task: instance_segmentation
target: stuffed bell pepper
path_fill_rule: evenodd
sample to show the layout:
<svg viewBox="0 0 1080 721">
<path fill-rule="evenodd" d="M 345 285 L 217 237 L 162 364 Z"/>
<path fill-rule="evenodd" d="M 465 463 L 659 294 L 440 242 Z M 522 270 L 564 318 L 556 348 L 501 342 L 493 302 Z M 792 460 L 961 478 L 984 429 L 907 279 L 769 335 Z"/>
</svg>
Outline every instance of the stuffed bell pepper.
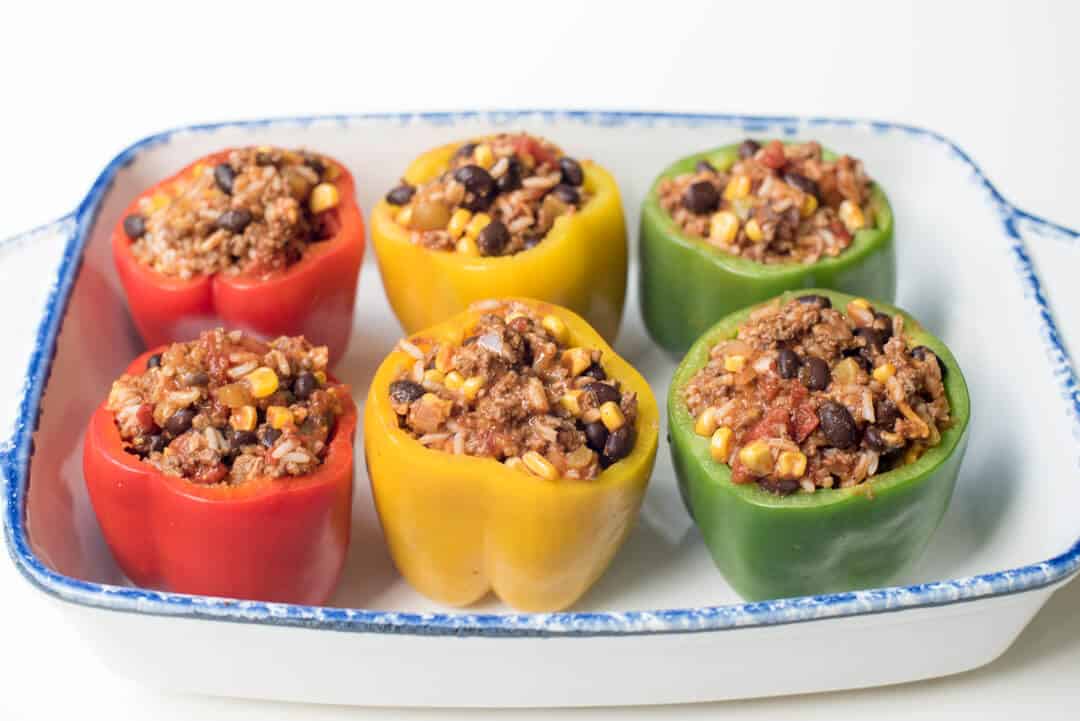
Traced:
<svg viewBox="0 0 1080 721">
<path fill-rule="evenodd" d="M 496 297 L 525 296 L 565 306 L 583 316 L 610 343 L 616 337 L 623 309 L 627 269 L 627 239 L 619 191 L 611 175 L 593 162 L 575 160 L 547 141 L 522 133 L 498 135 L 440 147 L 419 157 L 408 168 L 403 179 L 372 211 L 372 236 L 389 302 L 406 332 L 412 333 L 452 317 L 475 301 Z"/>
<path fill-rule="evenodd" d="M 675 374 L 668 400 L 671 451 L 684 500 L 719 568 L 736 591 L 751 601 L 881 586 L 921 555 L 949 505 L 966 445 L 970 405 L 963 374 L 948 349 L 907 314 L 890 306 L 827 290 L 788 293 L 776 300 L 727 316 L 695 343 Z"/>
<path fill-rule="evenodd" d="M 114 384 L 105 402 L 93 413 L 85 439 L 83 465 L 89 496 L 107 542 L 120 568 L 138 586 L 187 593 L 319 605 L 329 598 L 340 576 L 349 540 L 353 475 L 353 444 L 358 415 L 347 388 L 327 376 L 328 350 L 298 337 L 282 337 L 267 343 L 235 331 L 216 329 L 202 333 L 196 341 L 174 344 L 142 354 Z"/>
<path fill-rule="evenodd" d="M 400 342 L 380 366 L 370 388 L 365 413 L 365 450 L 375 501 L 392 556 L 401 573 L 421 594 L 454 606 L 470 604 L 492 591 L 509 606 L 525 611 L 553 611 L 572 605 L 603 573 L 632 527 L 642 502 L 655 457 L 658 434 L 658 410 L 646 381 L 613 351 L 583 319 L 566 309 L 533 300 L 484 301 L 451 319 Z"/>
<path fill-rule="evenodd" d="M 268 339 L 282 335 L 304 335 L 329 345 L 332 363 L 343 355 L 351 330 L 356 287 L 364 249 L 364 231 L 352 177 L 339 163 L 323 155 L 263 146 L 220 151 L 201 159 L 142 193 L 131 205 L 114 231 L 112 243 L 115 262 L 135 323 L 147 346 L 163 345 L 177 338 L 192 338 L 202 330 L 226 324 Z"/>
<path fill-rule="evenodd" d="M 646 326 L 655 341 L 671 351 L 684 352 L 694 340 L 721 318 L 745 306 L 765 301 L 784 291 L 817 286 L 892 301 L 896 285 L 892 211 L 883 190 L 866 175 L 862 162 L 847 155 L 837 156 L 813 142 L 783 144 L 777 139 L 762 145 L 752 139 L 682 159 L 663 172 L 643 202 L 640 238 L 641 268 L 641 306 Z"/>
</svg>

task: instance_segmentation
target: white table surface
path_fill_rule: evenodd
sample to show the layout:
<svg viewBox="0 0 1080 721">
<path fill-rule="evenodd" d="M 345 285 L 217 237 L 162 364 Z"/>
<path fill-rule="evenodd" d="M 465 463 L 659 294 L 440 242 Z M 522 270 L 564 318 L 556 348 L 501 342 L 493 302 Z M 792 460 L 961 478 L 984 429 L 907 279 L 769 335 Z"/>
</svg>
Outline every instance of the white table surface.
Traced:
<svg viewBox="0 0 1080 721">
<path fill-rule="evenodd" d="M 1003 4 L 781 2 L 740 4 L 741 9 L 668 1 L 634 13 L 628 3 L 492 3 L 486 7 L 414 1 L 399 9 L 334 8 L 330 2 L 226 7 L 224 3 L 142 4 L 122 13 L 89 2 L 74 9 L 42 3 L 9 3 L 0 12 L 0 158 L 0 238 L 46 222 L 74 208 L 106 161 L 135 138 L 169 126 L 234 118 L 379 110 L 543 107 L 612 108 L 877 117 L 940 130 L 967 149 L 1008 199 L 1025 209 L 1080 229 L 1080 45 L 1075 40 L 1080 4 L 1030 2 Z M 1080 707 L 1080 582 L 1059 591 L 1008 652 L 984 668 L 958 676 L 888 688 L 687 707 L 515 712 L 361 709 L 291 705 L 182 696 L 138 686 L 105 670 L 63 620 L 56 606 L 0 557 L 0 718 L 296 719 L 655 718 L 868 718 L 1078 718 Z M 1076 284 L 1049 289 L 1056 308 L 1080 302 Z M 1074 350 L 1080 330 L 1074 322 L 1062 327 Z M 4 278 L 3 283 L 34 283 L 35 278 Z"/>
</svg>

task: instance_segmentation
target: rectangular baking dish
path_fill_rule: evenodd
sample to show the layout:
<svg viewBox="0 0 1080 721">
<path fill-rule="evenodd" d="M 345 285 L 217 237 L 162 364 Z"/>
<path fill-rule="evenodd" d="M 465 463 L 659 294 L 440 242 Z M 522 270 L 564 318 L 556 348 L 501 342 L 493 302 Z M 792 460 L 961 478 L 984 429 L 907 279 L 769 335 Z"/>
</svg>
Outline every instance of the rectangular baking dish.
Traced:
<svg viewBox="0 0 1080 721">
<path fill-rule="evenodd" d="M 5 540 L 14 562 L 27 579 L 61 605 L 113 669 L 148 683 L 192 692 L 299 701 L 374 705 L 549 706 L 690 702 L 872 686 L 956 673 L 988 662 L 1004 651 L 1051 594 L 1080 569 L 1080 486 L 1077 482 L 1080 392 L 1031 248 L 1045 244 L 1052 263 L 1040 270 L 1064 282 L 1060 259 L 1076 260 L 1077 234 L 1015 208 L 999 194 L 965 152 L 937 133 L 888 123 L 834 119 L 573 111 L 510 111 L 378 115 L 250 121 L 179 129 L 140 140 L 107 165 L 77 210 L 53 223 L 0 243 L 1 297 L 11 310 L 0 383 L 0 456 Z M 971 442 L 951 508 L 924 558 L 892 588 L 743 604 L 715 570 L 680 501 L 664 443 L 639 523 L 607 574 L 574 609 L 556 614 L 515 614 L 490 599 L 467 609 L 442 608 L 415 594 L 396 573 L 384 548 L 362 461 L 358 459 L 351 548 L 344 582 L 328 607 L 308 607 L 162 593 L 127 586 L 102 540 L 81 479 L 81 440 L 86 420 L 114 378 L 142 348 L 130 322 L 107 248 L 109 232 L 134 194 L 204 153 L 237 143 L 306 146 L 334 155 L 353 170 L 365 214 L 419 151 L 455 139 L 505 129 L 530 129 L 608 167 L 619 181 L 633 244 L 639 203 L 658 172 L 676 157 L 752 135 L 815 139 L 861 158 L 889 194 L 896 214 L 899 287 L 897 300 L 954 349 L 969 381 L 973 402 Z M 374 368 L 400 335 L 370 253 L 362 270 L 353 343 L 337 371 L 361 403 Z M 634 266 L 618 349 L 664 397 L 675 361 L 653 346 L 640 323 Z M 1068 322 L 1077 320 L 1068 308 L 1054 308 Z"/>
</svg>

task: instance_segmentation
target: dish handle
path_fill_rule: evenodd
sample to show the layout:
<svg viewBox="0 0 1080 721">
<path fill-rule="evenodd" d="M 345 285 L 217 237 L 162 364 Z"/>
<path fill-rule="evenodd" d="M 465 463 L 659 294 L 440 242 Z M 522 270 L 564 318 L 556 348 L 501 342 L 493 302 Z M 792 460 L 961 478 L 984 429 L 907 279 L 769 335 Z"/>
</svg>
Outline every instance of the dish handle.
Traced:
<svg viewBox="0 0 1080 721">
<path fill-rule="evenodd" d="M 47 224 L 5 239 L 0 239 L 0 310 L 4 332 L 3 342 L 4 352 L 0 354 L 0 465 L 8 477 L 9 462 L 18 451 L 16 446 L 26 441 L 33 428 L 15 427 L 16 419 L 25 415 L 21 412 L 41 390 L 34 382 L 35 371 L 54 351 L 54 343 L 46 347 L 45 339 L 51 336 L 52 327 L 61 321 L 63 308 L 56 307 L 55 300 L 64 294 L 67 285 L 74 281 L 75 272 L 60 274 L 64 259 L 74 252 L 73 244 L 78 224 L 77 214 L 73 212 Z"/>
</svg>

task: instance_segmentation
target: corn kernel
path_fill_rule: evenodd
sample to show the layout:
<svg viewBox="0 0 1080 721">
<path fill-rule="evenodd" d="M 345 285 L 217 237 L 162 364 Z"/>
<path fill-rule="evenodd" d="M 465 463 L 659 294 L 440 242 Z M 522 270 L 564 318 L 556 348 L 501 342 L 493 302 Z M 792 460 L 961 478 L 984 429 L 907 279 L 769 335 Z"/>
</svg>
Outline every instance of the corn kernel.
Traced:
<svg viewBox="0 0 1080 721">
<path fill-rule="evenodd" d="M 812 216 L 818 207 L 818 202 L 816 197 L 811 194 L 805 194 L 799 211 L 804 218 Z"/>
<path fill-rule="evenodd" d="M 466 399 L 471 401 L 475 399 L 484 385 L 485 379 L 481 376 L 473 376 L 466 379 L 462 385 L 461 390 Z"/>
<path fill-rule="evenodd" d="M 287 407 L 279 406 L 269 406 L 266 411 L 266 417 L 268 422 L 274 428 L 279 430 L 293 423 L 293 415 Z"/>
<path fill-rule="evenodd" d="M 580 401 L 583 391 L 579 390 L 573 390 L 564 394 L 560 399 L 560 405 L 576 417 L 581 415 L 582 411 Z"/>
<path fill-rule="evenodd" d="M 849 305 L 854 306 L 861 309 L 869 309 L 871 306 L 869 301 L 865 299 L 860 297 L 861 298 L 856 298 L 850 301 Z"/>
<path fill-rule="evenodd" d="M 444 373 L 436 369 L 431 369 L 424 372 L 423 379 L 423 383 L 430 384 L 440 385 L 444 383 L 446 379 L 446 377 Z"/>
<path fill-rule="evenodd" d="M 566 344 L 569 340 L 569 332 L 567 327 L 563 321 L 557 316 L 553 315 L 547 315 L 542 320 L 541 326 L 548 331 L 555 339 L 559 344 Z"/>
<path fill-rule="evenodd" d="M 474 159 L 477 165 L 485 169 L 490 169 L 494 163 L 494 155 L 491 146 L 486 143 L 477 146 L 474 152 Z"/>
<path fill-rule="evenodd" d="M 192 170 L 192 178 L 197 179 L 202 175 L 206 169 L 205 165 L 201 163 L 196 163 Z"/>
<path fill-rule="evenodd" d="M 456 371 L 452 371 L 446 375 L 444 381 L 446 388 L 453 391 L 461 390 L 465 381 L 464 377 Z"/>
<path fill-rule="evenodd" d="M 229 421 L 230 425 L 237 431 L 251 431 L 255 429 L 257 421 L 257 412 L 254 406 L 247 405 L 238 409 L 231 414 Z"/>
<path fill-rule="evenodd" d="M 750 193 L 751 187 L 751 182 L 749 176 L 745 175 L 734 175 L 726 186 L 723 194 L 724 198 L 730 201 L 747 197 Z"/>
<path fill-rule="evenodd" d="M 746 357 L 742 355 L 730 355 L 725 357 L 724 364 L 725 370 L 729 372 L 737 373 L 743 370 L 746 365 Z"/>
<path fill-rule="evenodd" d="M 151 211 L 156 211 L 168 205 L 170 201 L 169 196 L 161 192 L 155 192 L 150 199 L 150 205 Z"/>
<path fill-rule="evenodd" d="M 861 229 L 865 226 L 865 217 L 861 208 L 849 200 L 844 200 L 837 211 L 840 219 L 844 224 L 848 231 L 853 233 Z"/>
<path fill-rule="evenodd" d="M 580 375 L 591 365 L 592 361 L 590 352 L 582 348 L 572 348 L 565 351 L 562 356 L 562 363 L 569 368 L 572 377 L 576 377 Z"/>
<path fill-rule="evenodd" d="M 718 423 L 715 417 L 715 408 L 709 407 L 704 410 L 698 417 L 695 422 L 694 430 L 699 436 L 710 437 L 717 429 Z"/>
<path fill-rule="evenodd" d="M 528 451 L 522 456 L 522 460 L 525 466 L 532 474 L 548 480 L 556 480 L 560 475 L 554 465 L 543 456 L 535 451 Z"/>
<path fill-rule="evenodd" d="M 257 398 L 264 398 L 270 396 L 278 389 L 279 381 L 277 374 L 270 368 L 263 366 L 250 372 L 245 378 L 251 388 L 252 394 Z"/>
<path fill-rule="evenodd" d="M 783 478 L 794 479 L 800 478 L 806 473 L 807 458 L 804 454 L 798 451 L 784 451 L 779 454 L 776 469 L 777 475 Z"/>
<path fill-rule="evenodd" d="M 832 376 L 836 383 L 840 385 L 849 385 L 857 382 L 859 367 L 854 358 L 846 358 L 838 363 L 833 370 Z"/>
<path fill-rule="evenodd" d="M 768 475 L 773 469 L 773 463 L 770 449 L 767 443 L 761 440 L 755 440 L 745 446 L 739 451 L 738 456 L 741 463 L 745 466 L 753 473 L 759 476 Z"/>
<path fill-rule="evenodd" d="M 468 224 L 465 231 L 467 236 L 475 240 L 486 226 L 491 223 L 491 216 L 485 213 L 476 213 Z"/>
<path fill-rule="evenodd" d="M 320 385 L 327 383 L 327 374 L 323 371 L 319 370 L 314 372 L 313 374 Z"/>
<path fill-rule="evenodd" d="M 715 461 L 722 463 L 726 463 L 731 453 L 734 433 L 732 429 L 726 426 L 717 429 L 711 436 L 710 447 L 710 454 Z"/>
<path fill-rule="evenodd" d="M 479 256 L 479 249 L 474 239 L 464 235 L 456 244 L 456 251 L 460 254 L 470 256 Z"/>
<path fill-rule="evenodd" d="M 323 177 L 328 180 L 333 181 L 340 177 L 341 169 L 336 163 L 324 161 L 325 168 L 323 172 Z"/>
<path fill-rule="evenodd" d="M 408 227 L 411 222 L 413 214 L 413 207 L 411 204 L 400 209 L 395 216 L 395 223 L 404 227 Z"/>
<path fill-rule="evenodd" d="M 600 408 L 600 417 L 601 421 L 610 432 L 614 432 L 625 425 L 626 420 L 619 405 L 613 401 L 609 401 L 602 404 Z"/>
<path fill-rule="evenodd" d="M 739 227 L 739 219 L 733 212 L 725 210 L 713 214 L 710 221 L 710 230 L 709 239 L 712 243 L 723 246 L 728 246 L 733 242 L 737 234 Z"/>
<path fill-rule="evenodd" d="M 455 349 L 454 346 L 448 343 L 444 343 L 439 348 L 436 354 L 434 364 L 436 369 L 443 373 L 449 373 L 453 368 L 452 362 Z"/>
<path fill-rule="evenodd" d="M 455 210 L 451 217 L 447 227 L 447 231 L 453 240 L 457 240 L 465 231 L 465 229 L 472 217 L 472 213 L 469 210 L 462 208 Z"/>
<path fill-rule="evenodd" d="M 874 379 L 881 383 L 886 383 L 896 372 L 895 366 L 891 363 L 886 363 L 876 368 L 875 368 L 872 374 Z"/>
<path fill-rule="evenodd" d="M 311 192 L 309 200 L 309 205 L 312 213 L 317 214 L 336 207 L 340 201 L 340 195 L 337 186 L 331 183 L 319 183 Z"/>
<path fill-rule="evenodd" d="M 763 231 L 759 223 L 755 218 L 751 218 L 745 223 L 744 228 L 747 238 L 751 241 L 755 243 L 761 242 L 764 237 Z"/>
</svg>

